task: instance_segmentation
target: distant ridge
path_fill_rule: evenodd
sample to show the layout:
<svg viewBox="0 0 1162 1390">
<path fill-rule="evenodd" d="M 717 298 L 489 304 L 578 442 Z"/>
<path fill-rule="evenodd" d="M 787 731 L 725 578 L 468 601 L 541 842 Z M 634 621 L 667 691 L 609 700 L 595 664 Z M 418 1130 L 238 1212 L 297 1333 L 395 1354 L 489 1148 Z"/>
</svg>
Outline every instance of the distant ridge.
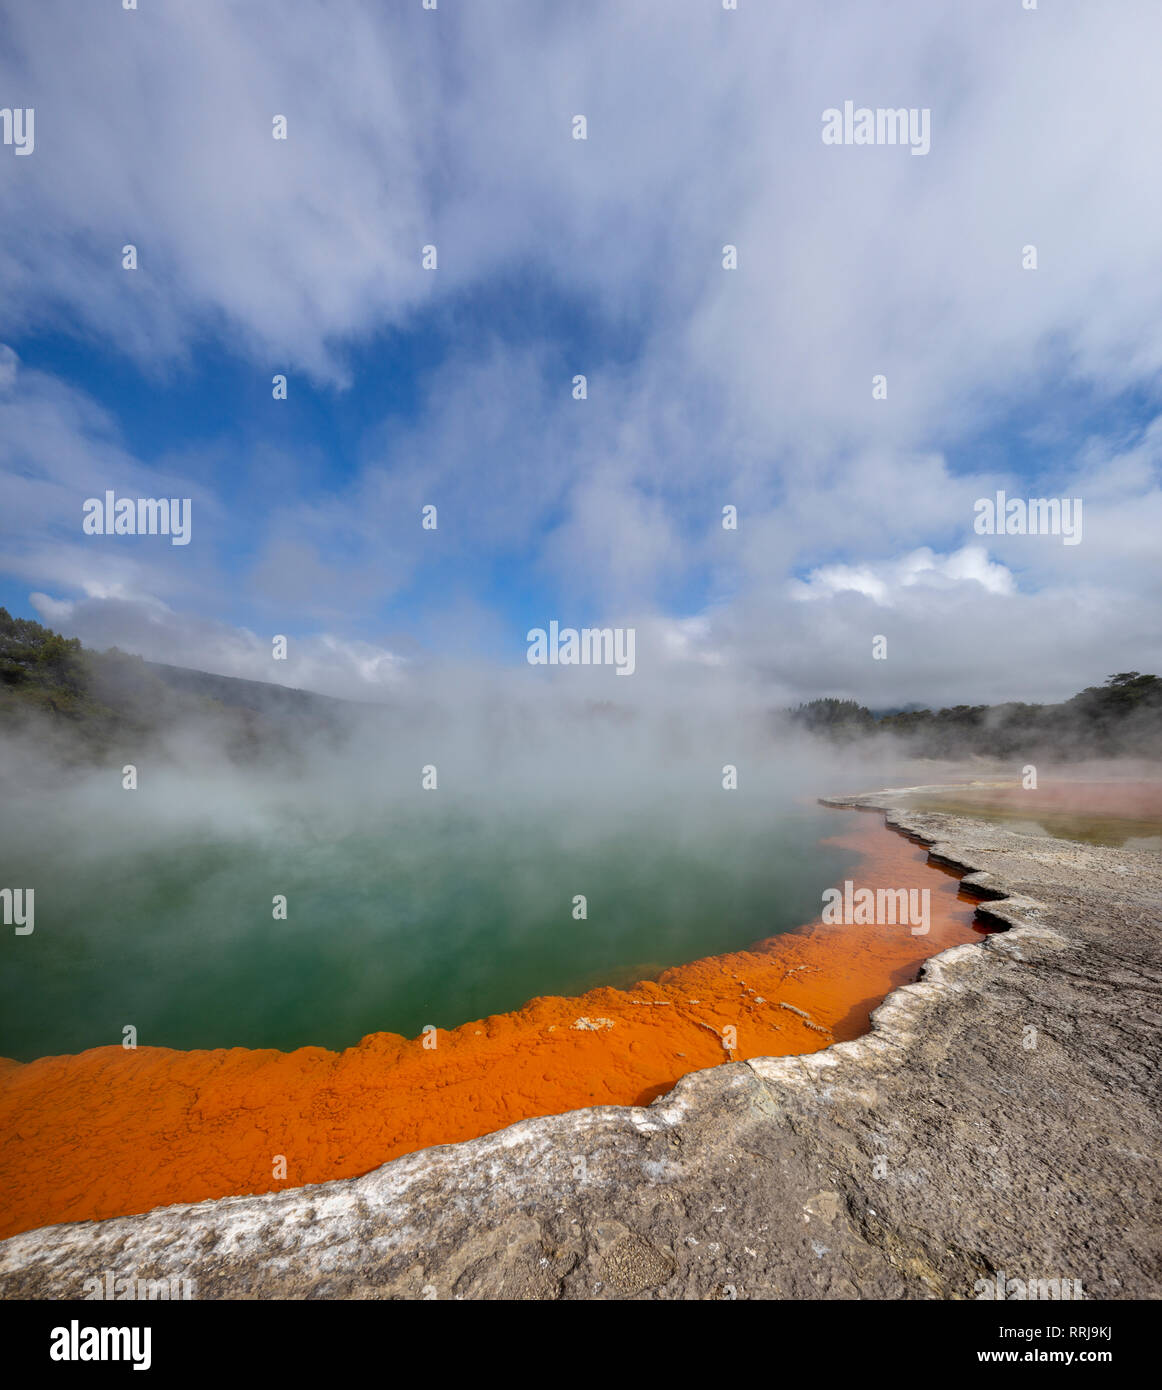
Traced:
<svg viewBox="0 0 1162 1390">
<path fill-rule="evenodd" d="M 216 674 L 175 665 L 147 661 L 143 664 L 171 688 L 189 694 L 213 699 L 226 706 L 246 709 L 263 714 L 282 713 L 291 714 L 325 710 L 331 712 L 352 704 L 359 703 L 277 683 Z"/>
</svg>

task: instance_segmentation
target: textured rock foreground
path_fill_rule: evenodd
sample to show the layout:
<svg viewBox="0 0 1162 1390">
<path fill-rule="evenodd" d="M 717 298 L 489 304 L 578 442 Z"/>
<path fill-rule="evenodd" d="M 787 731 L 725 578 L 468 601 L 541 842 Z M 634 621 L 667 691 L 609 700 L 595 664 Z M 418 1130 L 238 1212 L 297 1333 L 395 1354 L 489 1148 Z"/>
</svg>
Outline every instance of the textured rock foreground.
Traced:
<svg viewBox="0 0 1162 1390">
<path fill-rule="evenodd" d="M 877 1010 L 872 1035 L 804 1057 L 755 1060 L 693 1073 L 649 1109 L 601 1108 L 525 1122 L 487 1138 L 412 1154 L 360 1178 L 260 1196 L 161 1208 L 142 1216 L 40 1229 L 0 1242 L 0 1293 L 5 1297 L 81 1297 L 86 1279 L 192 1280 L 195 1297 L 467 1298 L 973 1298 L 975 1282 L 1002 1270 L 1010 1280 L 1080 1280 L 1088 1298 L 1162 1295 L 1159 1078 L 1162 968 L 1162 855 L 1037 838 L 979 821 L 893 809 L 891 792 L 832 803 L 884 807 L 890 824 L 930 843 L 934 860 L 971 871 L 966 882 L 989 899 L 981 913 L 1013 929 L 943 953 Z"/>
</svg>

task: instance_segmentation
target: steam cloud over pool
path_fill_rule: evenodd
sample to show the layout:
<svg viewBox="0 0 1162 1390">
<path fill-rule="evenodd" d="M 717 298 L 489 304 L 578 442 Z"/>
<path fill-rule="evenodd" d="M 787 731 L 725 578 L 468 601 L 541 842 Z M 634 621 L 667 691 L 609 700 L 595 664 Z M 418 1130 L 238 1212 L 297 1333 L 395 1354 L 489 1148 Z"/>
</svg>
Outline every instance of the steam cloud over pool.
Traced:
<svg viewBox="0 0 1162 1390">
<path fill-rule="evenodd" d="M 569 995 L 650 976 L 669 966 L 739 948 L 818 917 L 821 892 L 854 861 L 849 851 L 819 842 L 835 826 L 802 795 L 807 769 L 790 765 L 743 727 L 702 733 L 635 720 L 493 733 L 482 756 L 478 734 L 431 719 L 407 725 L 370 718 L 330 744 L 303 744 L 295 776 L 230 761 L 202 731 L 167 749 L 168 762 L 140 755 L 138 790 L 127 793 L 115 769 L 53 775 L 18 757 L 10 776 L 26 781 L 20 801 L 6 797 L 0 815 L 4 844 L 35 896 L 37 930 L 12 951 L 0 988 L 0 1054 L 22 1060 L 120 1042 L 128 1026 L 140 1044 L 183 1048 L 348 1046 L 381 1029 L 407 1035 L 513 1009 L 540 994 Z M 750 744 L 738 788 L 723 789 L 723 755 Z"/>
</svg>

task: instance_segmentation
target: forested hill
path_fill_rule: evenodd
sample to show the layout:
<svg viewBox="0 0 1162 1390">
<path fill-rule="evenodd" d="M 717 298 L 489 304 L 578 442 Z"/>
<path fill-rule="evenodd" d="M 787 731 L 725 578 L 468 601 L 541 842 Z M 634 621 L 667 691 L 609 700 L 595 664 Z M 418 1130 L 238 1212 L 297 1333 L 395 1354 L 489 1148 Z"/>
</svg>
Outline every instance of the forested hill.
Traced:
<svg viewBox="0 0 1162 1390">
<path fill-rule="evenodd" d="M 33 620 L 14 618 L 0 607 L 0 730 L 51 726 L 62 735 L 62 746 L 75 755 L 100 757 L 136 740 L 152 739 L 186 720 L 213 720 L 231 755 L 242 756 L 278 752 L 303 734 L 337 732 L 345 702 L 306 691 L 149 662 L 114 648 L 104 652 L 87 651 L 77 639 L 66 639 Z"/>
<path fill-rule="evenodd" d="M 1109 676 L 1103 685 L 1090 687 L 1060 704 L 1011 703 L 994 706 L 959 705 L 934 711 L 926 708 L 879 714 L 850 700 L 820 699 L 801 705 L 789 714 L 793 724 L 833 741 L 840 742 L 897 735 L 914 755 L 937 758 L 955 758 L 977 755 L 1007 758 L 1049 754 L 1067 759 L 1109 756 L 1162 756 L 1162 679 L 1132 671 Z"/>
</svg>

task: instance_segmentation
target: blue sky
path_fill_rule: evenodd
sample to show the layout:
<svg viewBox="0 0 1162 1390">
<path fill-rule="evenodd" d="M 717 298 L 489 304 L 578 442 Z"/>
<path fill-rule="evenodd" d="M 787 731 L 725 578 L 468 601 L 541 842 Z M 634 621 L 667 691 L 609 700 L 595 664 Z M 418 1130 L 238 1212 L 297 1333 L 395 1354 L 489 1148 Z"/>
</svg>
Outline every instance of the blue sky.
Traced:
<svg viewBox="0 0 1162 1390">
<path fill-rule="evenodd" d="M 1100 14 L 1076 0 L 1029 12 L 1009 0 L 891 7 L 750 5 L 729 13 L 705 0 L 595 4 L 581 13 L 513 0 L 438 8 L 304 2 L 292 20 L 274 4 L 157 0 L 136 13 L 50 0 L 6 13 L 0 70 L 2 101 L 36 108 L 36 150 L 26 159 L 0 147 L 0 186 L 15 234 L 0 249 L 0 602 L 102 646 L 113 642 L 153 658 L 372 699 L 499 665 L 520 678 L 528 627 L 558 622 L 635 624 L 642 656 L 635 692 L 707 684 L 779 702 L 828 692 L 890 702 L 1060 697 L 1114 669 L 1162 667 L 1157 631 L 1162 273 L 1158 263 L 1160 115 L 1150 57 L 1162 35 L 1157 6 L 1132 0 Z M 81 503 L 104 492 L 193 497 L 194 542 L 80 536 Z M 1012 495 L 1084 497 L 1085 541 L 973 534 L 973 500 L 1003 487 Z M 931 109 L 931 150 L 827 147 L 820 113 L 847 100 Z M 867 653 L 873 633 L 891 635 L 892 660 L 873 668 Z M 272 669 L 271 633 L 291 635 L 294 660 Z M 998 660 L 983 668 L 966 630 L 984 631 Z M 439 506 L 438 532 L 419 530 L 422 504 Z M 120 269 L 122 243 L 139 246 L 140 269 Z M 722 504 L 739 506 L 739 531 L 722 531 Z M 289 400 L 271 400 L 273 373 L 288 374 Z M 273 114 L 287 114 L 288 140 L 271 139 Z M 577 372 L 589 377 L 589 400 L 571 399 Z M 420 265 L 427 243 L 439 246 L 439 270 Z M 888 376 L 888 399 L 872 400 L 874 374 Z M 722 269 L 724 245 L 738 246 L 738 270 Z M 571 138 L 576 113 L 587 115 L 588 140 Z"/>
<path fill-rule="evenodd" d="M 527 275 L 476 288 L 449 304 L 416 314 L 414 322 L 343 347 L 344 386 L 292 374 L 287 400 L 273 401 L 271 380 L 283 365 L 270 360 L 265 372 L 210 338 L 194 347 L 187 362 L 169 363 L 154 374 L 101 341 L 46 332 L 11 341 L 24 367 L 49 374 L 103 406 L 128 451 L 143 462 L 160 464 L 176 454 L 191 457 L 182 472 L 215 492 L 229 512 L 240 515 L 264 506 L 268 475 L 238 463 L 274 453 L 295 458 L 295 494 L 306 502 L 336 497 L 355 480 L 369 452 L 384 444 L 390 467 L 392 433 L 422 423 L 431 376 L 455 354 L 459 340 L 487 337 L 516 352 L 535 348 L 544 382 L 571 383 L 570 361 L 583 361 L 595 381 L 605 368 L 617 368 L 633 350 L 624 322 L 615 333 L 593 320 L 585 305 Z M 523 631 L 542 619 L 546 604 L 557 612 L 566 598 L 559 584 L 529 574 L 520 545 L 482 561 L 459 562 L 455 553 L 438 552 L 429 570 L 401 591 L 351 612 L 351 630 L 365 637 L 389 627 L 420 640 L 429 585 L 469 587 L 503 617 L 515 645 L 491 655 L 524 659 Z M 241 579 L 254 557 L 242 533 L 222 556 L 223 573 Z M 0 592 L 14 612 L 28 609 L 27 588 L 6 578 Z M 235 620 L 252 625 L 270 619 L 269 605 L 253 604 L 234 614 Z M 506 465 L 492 450 L 482 451 L 473 463 L 482 471 Z M 278 478 L 289 479 L 290 469 L 280 468 Z"/>
</svg>

